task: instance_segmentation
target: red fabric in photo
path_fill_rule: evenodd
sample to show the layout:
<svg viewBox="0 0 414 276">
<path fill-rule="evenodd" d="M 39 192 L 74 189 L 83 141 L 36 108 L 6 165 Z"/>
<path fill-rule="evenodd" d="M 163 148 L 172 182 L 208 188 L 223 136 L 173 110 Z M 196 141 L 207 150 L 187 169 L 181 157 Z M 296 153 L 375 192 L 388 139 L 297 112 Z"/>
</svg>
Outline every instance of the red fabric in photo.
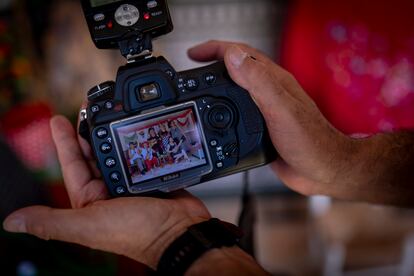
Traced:
<svg viewBox="0 0 414 276">
<path fill-rule="evenodd" d="M 326 117 L 339 129 L 348 134 L 385 132 L 403 129 L 414 129 L 414 1 L 410 0 L 388 1 L 384 0 L 370 1 L 349 0 L 345 1 L 315 0 L 299 0 L 292 3 L 283 42 L 282 65 L 293 74 L 318 105 Z"/>
</svg>

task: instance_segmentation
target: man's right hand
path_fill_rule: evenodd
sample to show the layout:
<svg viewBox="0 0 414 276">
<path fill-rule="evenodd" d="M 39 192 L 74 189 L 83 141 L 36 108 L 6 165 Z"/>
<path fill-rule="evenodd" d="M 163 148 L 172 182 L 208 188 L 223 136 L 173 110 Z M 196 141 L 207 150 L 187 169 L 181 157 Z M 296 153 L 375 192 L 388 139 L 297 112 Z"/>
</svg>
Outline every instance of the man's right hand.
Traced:
<svg viewBox="0 0 414 276">
<path fill-rule="evenodd" d="M 282 158 L 276 161 L 273 165 L 279 177 L 294 190 L 307 195 L 317 194 L 325 192 L 324 186 L 333 181 L 337 174 L 336 170 L 346 158 L 347 148 L 352 146 L 352 141 L 334 128 L 323 116 L 316 105 L 301 87 L 291 74 L 283 69 L 259 51 L 246 45 L 215 41 L 211 41 L 189 50 L 189 56 L 198 61 L 207 61 L 224 58 L 229 74 L 236 83 L 249 92 L 261 111 L 266 121 L 273 144 Z"/>
<path fill-rule="evenodd" d="M 294 77 L 259 51 L 243 44 L 215 41 L 211 41 L 190 49 L 188 53 L 192 59 L 203 62 L 224 59 L 229 74 L 237 84 L 248 91 L 261 111 L 266 121 L 272 141 L 281 158 L 273 164 L 273 168 L 284 183 L 297 192 L 307 195 L 322 194 L 342 199 L 357 200 L 404 205 L 413 204 L 414 194 L 412 187 L 414 176 L 412 169 L 414 162 L 414 138 L 412 133 L 379 135 L 366 139 L 354 139 L 345 135 L 333 127 L 322 114 L 314 102 L 301 87 Z"/>
</svg>

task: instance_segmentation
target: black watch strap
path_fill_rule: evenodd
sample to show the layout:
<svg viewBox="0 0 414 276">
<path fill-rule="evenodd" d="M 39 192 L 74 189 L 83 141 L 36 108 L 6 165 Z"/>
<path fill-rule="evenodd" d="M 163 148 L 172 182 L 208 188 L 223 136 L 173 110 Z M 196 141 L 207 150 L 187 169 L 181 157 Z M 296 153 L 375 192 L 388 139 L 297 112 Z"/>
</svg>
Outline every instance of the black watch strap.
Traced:
<svg viewBox="0 0 414 276">
<path fill-rule="evenodd" d="M 183 275 L 193 263 L 205 253 L 213 248 L 230 247 L 238 244 L 242 234 L 241 230 L 233 224 L 223 222 L 218 219 L 211 219 L 211 220 L 189 227 L 187 231 L 169 246 L 162 256 L 158 265 L 157 272 L 160 275 L 170 275 L 174 276 Z"/>
</svg>

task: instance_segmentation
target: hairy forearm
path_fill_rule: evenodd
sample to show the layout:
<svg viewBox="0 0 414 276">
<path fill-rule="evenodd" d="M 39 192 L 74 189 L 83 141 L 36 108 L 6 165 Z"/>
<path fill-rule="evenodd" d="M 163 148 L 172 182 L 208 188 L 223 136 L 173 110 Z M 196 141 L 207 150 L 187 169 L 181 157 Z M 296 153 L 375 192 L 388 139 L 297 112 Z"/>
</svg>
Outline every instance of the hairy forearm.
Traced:
<svg viewBox="0 0 414 276">
<path fill-rule="evenodd" d="M 231 248 L 226 248 L 210 250 L 210 251 L 206 253 L 193 264 L 187 272 L 185 276 L 200 275 L 239 275 L 239 276 L 246 275 L 270 275 L 261 268 L 253 258 L 236 246 Z"/>
<path fill-rule="evenodd" d="M 353 141 L 355 151 L 350 151 L 347 166 L 342 168 L 336 179 L 336 183 L 331 183 L 337 187 L 334 193 L 342 194 L 342 198 L 354 200 L 361 200 L 374 203 L 389 204 L 404 206 L 414 206 L 414 132 L 400 132 L 402 133 L 385 134 L 381 134 L 368 138 Z"/>
</svg>

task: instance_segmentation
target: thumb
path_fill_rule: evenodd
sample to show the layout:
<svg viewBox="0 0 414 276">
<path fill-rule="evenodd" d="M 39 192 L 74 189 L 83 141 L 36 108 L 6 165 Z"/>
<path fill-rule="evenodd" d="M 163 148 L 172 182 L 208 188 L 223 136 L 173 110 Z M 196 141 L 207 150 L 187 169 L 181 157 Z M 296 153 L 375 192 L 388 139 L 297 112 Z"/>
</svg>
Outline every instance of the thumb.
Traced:
<svg viewBox="0 0 414 276">
<path fill-rule="evenodd" d="M 251 96 L 263 113 L 269 112 L 284 104 L 289 97 L 288 93 L 283 86 L 278 80 L 277 74 L 279 70 L 275 70 L 274 65 L 267 60 L 261 61 L 250 55 L 249 52 L 243 51 L 239 46 L 233 45 L 227 50 L 225 56 L 225 60 L 226 66 L 231 77 L 237 84 L 249 92 Z"/>
<path fill-rule="evenodd" d="M 92 241 L 90 233 L 93 227 L 92 221 L 88 215 L 83 209 L 71 210 L 72 209 L 62 210 L 54 209 L 47 207 L 37 206 L 20 209 L 7 217 L 3 224 L 4 231 L 18 233 L 26 233 L 34 235 L 42 239 L 49 240 L 58 240 L 90 246 Z"/>
</svg>

